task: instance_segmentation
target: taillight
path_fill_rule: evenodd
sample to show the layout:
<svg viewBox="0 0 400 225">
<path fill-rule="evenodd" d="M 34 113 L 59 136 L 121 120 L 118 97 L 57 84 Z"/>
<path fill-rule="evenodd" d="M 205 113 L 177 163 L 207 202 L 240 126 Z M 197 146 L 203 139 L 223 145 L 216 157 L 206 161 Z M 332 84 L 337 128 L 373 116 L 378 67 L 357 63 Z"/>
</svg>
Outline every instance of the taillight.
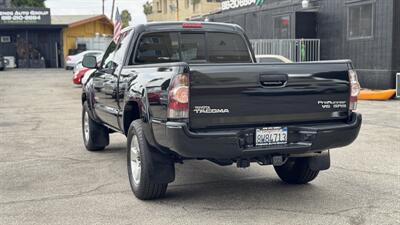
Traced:
<svg viewBox="0 0 400 225">
<path fill-rule="evenodd" d="M 180 74 L 176 76 L 175 76 L 172 81 L 170 87 L 168 95 L 168 118 L 177 119 L 183 119 L 188 118 L 189 110 L 189 82 L 188 75 L 186 74 Z"/>
<path fill-rule="evenodd" d="M 349 109 L 352 110 L 356 110 L 357 108 L 357 101 L 359 93 L 360 93 L 361 87 L 358 81 L 358 79 L 356 71 L 352 70 L 349 70 L 349 74 L 350 90 L 350 104 Z"/>
<path fill-rule="evenodd" d="M 183 23 L 182 26 L 182 28 L 203 28 L 203 25 L 200 23 Z"/>
</svg>

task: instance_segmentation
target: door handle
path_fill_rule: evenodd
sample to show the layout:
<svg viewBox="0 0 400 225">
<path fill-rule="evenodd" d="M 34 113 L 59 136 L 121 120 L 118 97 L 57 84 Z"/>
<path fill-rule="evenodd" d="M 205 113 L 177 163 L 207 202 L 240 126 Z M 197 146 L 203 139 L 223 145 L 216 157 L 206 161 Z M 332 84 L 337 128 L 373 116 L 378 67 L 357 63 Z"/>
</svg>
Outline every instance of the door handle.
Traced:
<svg viewBox="0 0 400 225">
<path fill-rule="evenodd" d="M 286 84 L 288 80 L 288 75 L 286 74 L 261 74 L 260 77 L 260 83 L 262 86 L 269 87 L 284 87 Z"/>
</svg>

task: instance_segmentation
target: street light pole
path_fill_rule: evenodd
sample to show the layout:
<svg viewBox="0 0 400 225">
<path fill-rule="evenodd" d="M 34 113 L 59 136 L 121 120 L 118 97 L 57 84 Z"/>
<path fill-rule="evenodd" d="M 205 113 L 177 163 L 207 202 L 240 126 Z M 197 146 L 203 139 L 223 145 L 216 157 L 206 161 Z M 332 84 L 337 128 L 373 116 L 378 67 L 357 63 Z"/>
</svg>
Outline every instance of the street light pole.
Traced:
<svg viewBox="0 0 400 225">
<path fill-rule="evenodd" d="M 104 1 L 106 0 L 102 0 L 102 12 L 103 16 L 105 14 Z"/>
</svg>

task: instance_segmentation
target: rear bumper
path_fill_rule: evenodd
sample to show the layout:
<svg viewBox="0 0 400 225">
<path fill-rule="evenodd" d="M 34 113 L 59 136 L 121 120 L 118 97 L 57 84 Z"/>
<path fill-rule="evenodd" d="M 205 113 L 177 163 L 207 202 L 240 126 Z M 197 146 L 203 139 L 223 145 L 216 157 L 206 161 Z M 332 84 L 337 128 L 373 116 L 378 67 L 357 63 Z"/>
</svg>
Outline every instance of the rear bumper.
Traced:
<svg viewBox="0 0 400 225">
<path fill-rule="evenodd" d="M 160 144 L 166 147 L 184 157 L 191 158 L 225 159 L 246 158 L 264 156 L 274 154 L 300 154 L 316 152 L 329 149 L 341 147 L 351 144 L 357 137 L 361 126 L 362 118 L 361 114 L 352 113 L 350 120 L 347 123 L 343 122 L 337 122 L 321 124 L 293 125 L 288 125 L 288 144 L 266 147 L 254 147 L 254 132 L 255 128 L 206 132 L 194 132 L 190 131 L 186 123 L 167 122 L 161 126 L 165 126 L 164 138 L 157 135 L 155 135 L 156 140 L 162 140 Z"/>
</svg>

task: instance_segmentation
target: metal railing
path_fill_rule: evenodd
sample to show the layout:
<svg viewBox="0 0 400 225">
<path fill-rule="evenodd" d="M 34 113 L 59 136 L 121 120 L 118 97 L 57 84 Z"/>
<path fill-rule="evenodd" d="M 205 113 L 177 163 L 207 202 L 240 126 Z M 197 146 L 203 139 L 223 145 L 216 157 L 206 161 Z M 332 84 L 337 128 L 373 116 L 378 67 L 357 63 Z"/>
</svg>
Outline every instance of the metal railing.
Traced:
<svg viewBox="0 0 400 225">
<path fill-rule="evenodd" d="M 250 41 L 256 55 L 281 55 L 295 62 L 316 61 L 320 60 L 320 39 L 252 39 Z"/>
</svg>

